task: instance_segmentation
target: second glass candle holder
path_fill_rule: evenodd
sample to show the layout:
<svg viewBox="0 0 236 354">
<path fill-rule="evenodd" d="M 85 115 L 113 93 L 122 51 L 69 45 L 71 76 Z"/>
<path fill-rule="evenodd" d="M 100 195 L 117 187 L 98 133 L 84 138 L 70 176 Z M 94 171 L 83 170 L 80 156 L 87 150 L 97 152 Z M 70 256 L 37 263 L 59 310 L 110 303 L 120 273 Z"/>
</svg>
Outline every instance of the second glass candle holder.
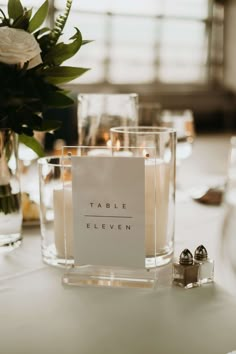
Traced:
<svg viewBox="0 0 236 354">
<path fill-rule="evenodd" d="M 113 154 L 117 156 L 130 156 L 133 147 L 138 148 L 139 154 L 148 157 L 145 162 L 145 231 L 146 267 L 159 266 L 169 263 L 172 258 L 174 244 L 175 196 L 175 176 L 176 154 L 176 133 L 174 129 L 169 128 L 147 127 L 138 126 L 140 127 L 119 127 L 111 128 L 110 132 L 113 149 Z M 148 148 L 153 153 L 153 157 L 146 153 Z M 155 186 L 155 190 L 153 192 L 153 182 Z M 156 180 L 152 181 L 153 177 Z M 154 192 L 154 199 L 152 195 Z M 154 238 L 151 236 L 155 234 Z"/>
</svg>

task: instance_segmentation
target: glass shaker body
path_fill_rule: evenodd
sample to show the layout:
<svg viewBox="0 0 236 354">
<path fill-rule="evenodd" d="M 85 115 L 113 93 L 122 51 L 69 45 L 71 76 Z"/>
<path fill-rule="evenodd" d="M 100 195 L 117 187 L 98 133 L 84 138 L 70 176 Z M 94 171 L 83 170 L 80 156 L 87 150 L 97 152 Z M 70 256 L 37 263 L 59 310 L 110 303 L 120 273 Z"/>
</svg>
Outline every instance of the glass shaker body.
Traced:
<svg viewBox="0 0 236 354">
<path fill-rule="evenodd" d="M 183 265 L 178 263 L 174 263 L 173 266 L 173 284 L 185 288 L 191 288 L 199 286 L 198 276 L 199 272 L 199 264 L 195 263 L 191 265 Z"/>
<path fill-rule="evenodd" d="M 214 262 L 212 259 L 208 259 L 204 261 L 200 261 L 194 260 L 195 264 L 199 264 L 199 280 L 200 284 L 204 284 L 206 283 L 213 282 L 214 276 Z"/>
</svg>

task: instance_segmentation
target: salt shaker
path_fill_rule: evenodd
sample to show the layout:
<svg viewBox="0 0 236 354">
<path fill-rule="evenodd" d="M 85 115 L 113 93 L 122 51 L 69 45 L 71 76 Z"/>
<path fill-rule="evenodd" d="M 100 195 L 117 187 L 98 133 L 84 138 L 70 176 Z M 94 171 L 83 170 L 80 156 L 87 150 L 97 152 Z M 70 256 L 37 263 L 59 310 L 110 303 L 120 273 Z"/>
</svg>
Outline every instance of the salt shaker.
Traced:
<svg viewBox="0 0 236 354">
<path fill-rule="evenodd" d="M 173 263 L 173 284 L 177 285 L 184 288 L 191 288 L 199 286 L 198 276 L 199 272 L 199 263 L 194 262 L 192 253 L 187 249 L 184 249 L 180 255 L 179 260 L 179 262 L 177 262 Z"/>
<path fill-rule="evenodd" d="M 194 262 L 199 265 L 199 280 L 200 284 L 209 283 L 207 282 L 212 282 L 214 277 L 214 261 L 208 257 L 208 254 L 206 249 L 203 245 L 199 245 L 196 249 L 194 253 Z"/>
</svg>

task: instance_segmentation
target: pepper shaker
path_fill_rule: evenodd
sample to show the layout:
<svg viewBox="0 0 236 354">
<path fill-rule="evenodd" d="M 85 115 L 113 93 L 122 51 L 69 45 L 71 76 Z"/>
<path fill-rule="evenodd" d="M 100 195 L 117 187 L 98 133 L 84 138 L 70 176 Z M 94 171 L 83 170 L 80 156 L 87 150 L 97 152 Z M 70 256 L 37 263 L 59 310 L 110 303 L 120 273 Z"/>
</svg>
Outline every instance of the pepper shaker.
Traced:
<svg viewBox="0 0 236 354">
<path fill-rule="evenodd" d="M 177 285 L 184 288 L 190 288 L 199 286 L 198 276 L 199 272 L 199 263 L 194 263 L 193 256 L 191 252 L 187 249 L 184 249 L 180 255 L 179 260 L 179 262 L 177 262 L 173 263 L 173 284 Z"/>
<path fill-rule="evenodd" d="M 200 284 L 208 283 L 209 282 L 213 282 L 214 274 L 214 261 L 208 257 L 208 253 L 206 249 L 203 245 L 199 245 L 196 249 L 194 253 L 194 262 L 199 265 L 199 280 Z"/>
</svg>

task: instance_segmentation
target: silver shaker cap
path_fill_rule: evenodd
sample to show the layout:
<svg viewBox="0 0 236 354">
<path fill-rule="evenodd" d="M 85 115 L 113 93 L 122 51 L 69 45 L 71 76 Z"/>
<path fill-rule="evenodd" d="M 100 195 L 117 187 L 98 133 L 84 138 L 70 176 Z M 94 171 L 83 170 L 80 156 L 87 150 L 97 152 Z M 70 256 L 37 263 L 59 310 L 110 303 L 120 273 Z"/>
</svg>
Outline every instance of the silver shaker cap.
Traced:
<svg viewBox="0 0 236 354">
<path fill-rule="evenodd" d="M 191 252 L 187 249 L 184 249 L 181 253 L 180 255 L 179 262 L 182 265 L 192 265 L 193 263 L 193 256 Z"/>
<path fill-rule="evenodd" d="M 197 247 L 194 253 L 194 258 L 199 261 L 203 261 L 207 260 L 208 256 L 208 254 L 206 248 L 202 245 L 201 245 Z"/>
</svg>

